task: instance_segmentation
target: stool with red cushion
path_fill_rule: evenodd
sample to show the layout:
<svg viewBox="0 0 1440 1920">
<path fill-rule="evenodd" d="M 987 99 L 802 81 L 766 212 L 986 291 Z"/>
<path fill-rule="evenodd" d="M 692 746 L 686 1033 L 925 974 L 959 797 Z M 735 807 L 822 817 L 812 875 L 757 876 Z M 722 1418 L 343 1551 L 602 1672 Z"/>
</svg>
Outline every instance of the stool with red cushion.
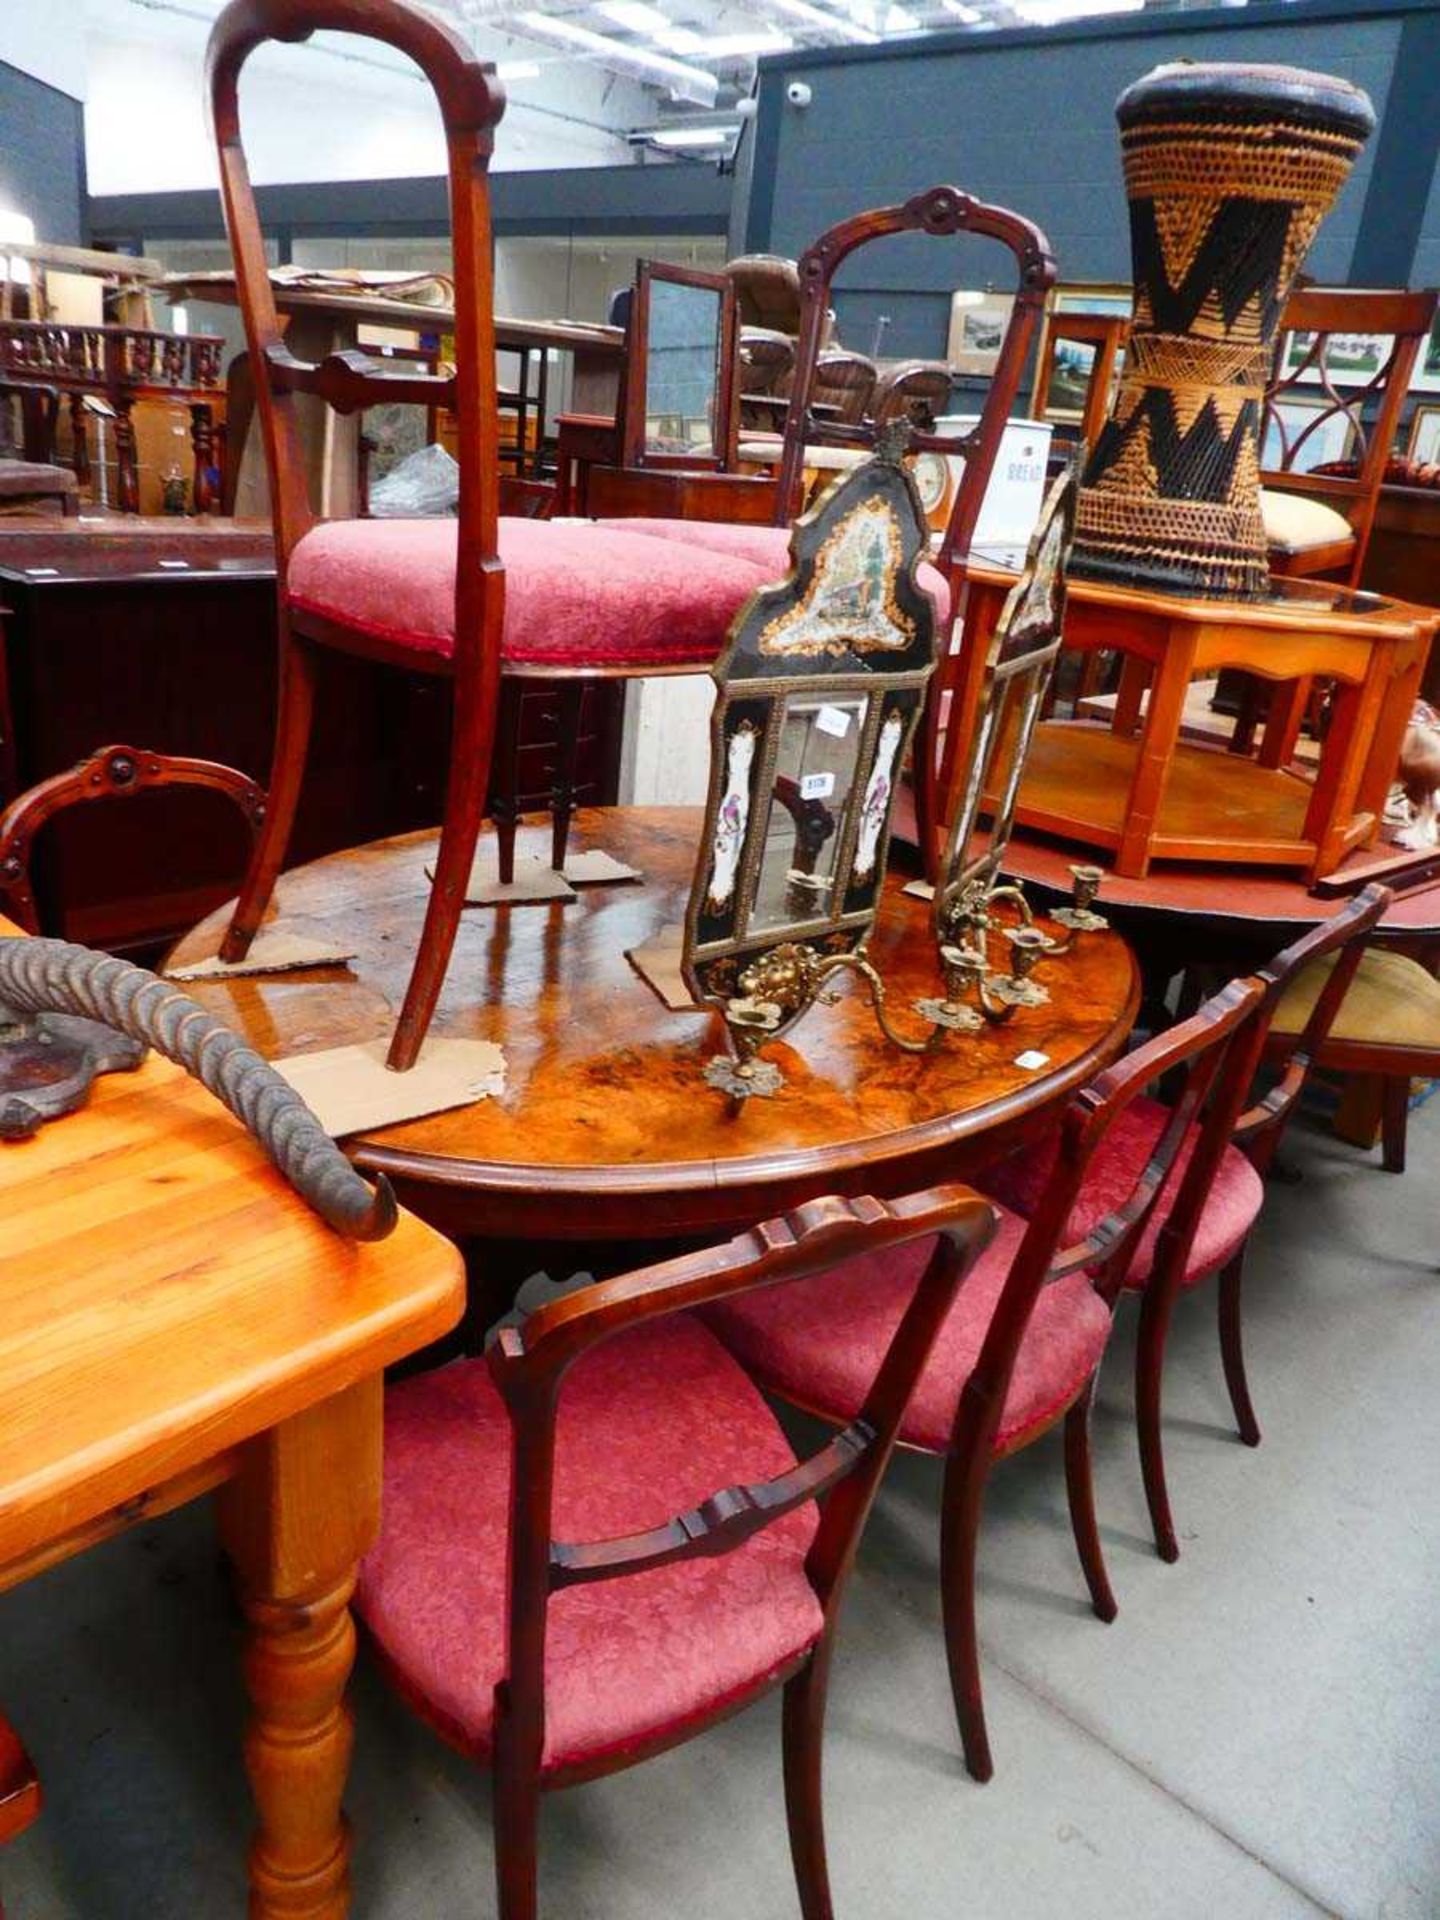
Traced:
<svg viewBox="0 0 1440 1920">
<path fill-rule="evenodd" d="M 814 1201 L 725 1245 L 561 1296 L 501 1333 L 487 1355 L 395 1384 L 387 1391 L 382 1535 L 363 1565 L 354 1601 L 382 1667 L 405 1700 L 454 1748 L 494 1770 L 499 1920 L 532 1920 L 537 1910 L 537 1817 L 540 1792 L 621 1769 L 686 1739 L 783 1683 L 785 1790 L 793 1859 L 804 1920 L 831 1920 L 820 1794 L 826 1683 L 842 1589 L 911 1390 L 966 1273 L 993 1231 L 993 1209 L 967 1189 L 952 1186 L 884 1204 L 870 1199 Z M 814 1273 L 839 1258 L 897 1256 L 919 1246 L 911 1302 L 875 1349 L 848 1428 L 801 1463 L 751 1380 L 692 1310 Z"/>
<path fill-rule="evenodd" d="M 1235 1061 L 1263 989 L 1253 981 L 1232 983 L 1188 1021 L 1142 1047 L 1072 1099 L 1060 1124 L 1045 1191 L 1029 1221 L 1001 1205 L 999 1231 L 959 1292 L 899 1426 L 901 1444 L 946 1457 L 941 1536 L 941 1581 L 947 1655 L 967 1769 L 980 1782 L 993 1772 L 982 1701 L 974 1591 L 977 1539 L 985 1481 L 993 1461 L 1020 1450 L 1063 1418 L 1067 1491 L 1073 1531 L 1095 1613 L 1108 1622 L 1116 1613 L 1096 1523 L 1089 1439 L 1090 1406 L 1124 1266 L 1173 1178 L 1178 1188 L 1158 1242 L 1161 1266 L 1181 1264 L 1239 1103 Z M 926 1248 L 873 1250 L 806 1281 L 727 1302 L 707 1313 L 707 1322 L 762 1387 L 836 1424 L 853 1419 L 871 1372 L 913 1296 Z M 1164 1134 L 1122 1193 L 1110 1187 L 1104 1216 L 1072 1243 L 1065 1233 L 1100 1152 L 1150 1080 L 1168 1072 L 1184 1076 L 1184 1089 Z M 1191 1126 L 1199 1135 L 1183 1169 L 1177 1163 Z"/>
<path fill-rule="evenodd" d="M 1247 1035 L 1246 1086 L 1263 1056 L 1278 1075 L 1273 1088 L 1238 1117 L 1220 1155 L 1182 1261 L 1160 1274 L 1159 1247 L 1171 1207 L 1163 1198 L 1119 1279 L 1124 1290 L 1142 1294 L 1135 1383 L 1139 1447 L 1157 1552 L 1168 1562 L 1179 1558 L 1163 1460 L 1161 1397 L 1166 1340 L 1177 1296 L 1219 1274 L 1218 1313 L 1222 1362 L 1240 1436 L 1248 1446 L 1261 1440 L 1245 1373 L 1241 1327 L 1241 1284 L 1245 1247 L 1263 1203 L 1263 1181 L 1291 1112 L 1358 966 L 1367 938 L 1391 899 L 1387 889 L 1370 886 L 1333 919 L 1310 931 L 1258 972 L 1265 994 Z M 1134 1183 L 1173 1117 L 1170 1108 L 1142 1094 L 1118 1121 L 1095 1160 L 1070 1219 L 1070 1235 L 1083 1239 Z M 1045 1201 L 1059 1145 L 1057 1138 L 986 1171 L 983 1188 L 1019 1217 L 1032 1218 Z M 1274 1029 L 1275 1014 L 1306 967 L 1323 964 L 1330 963 L 1304 1023 L 1284 1035 Z M 1201 1142 L 1202 1130 L 1195 1125 L 1180 1147 L 1182 1169 Z"/>
<path fill-rule="evenodd" d="M 500 516 L 488 161 L 505 99 L 493 72 L 453 29 L 405 0 L 266 0 L 263 7 L 233 3 L 216 21 L 208 65 L 226 216 L 264 436 L 275 531 L 281 657 L 280 698 L 267 817 L 221 953 L 227 962 L 244 959 L 268 906 L 290 837 L 308 750 L 322 649 L 335 648 L 454 681 L 453 743 L 436 871 L 421 941 L 388 1057 L 394 1069 L 412 1066 L 431 1020 L 455 938 L 490 780 L 501 676 L 558 679 L 693 670 L 715 658 L 736 609 L 768 576 L 757 563 L 710 552 L 697 556 L 638 536 L 583 524 Z M 438 97 L 447 140 L 456 291 L 454 373 L 431 373 L 349 352 L 308 364 L 288 351 L 279 321 L 238 125 L 238 81 L 246 59 L 268 39 L 302 39 L 319 27 L 384 41 L 418 63 Z M 456 519 L 318 521 L 311 505 L 297 408 L 302 399 L 347 413 L 385 402 L 447 407 L 455 416 L 460 495 Z M 514 847 L 512 816 L 501 855 Z"/>
</svg>

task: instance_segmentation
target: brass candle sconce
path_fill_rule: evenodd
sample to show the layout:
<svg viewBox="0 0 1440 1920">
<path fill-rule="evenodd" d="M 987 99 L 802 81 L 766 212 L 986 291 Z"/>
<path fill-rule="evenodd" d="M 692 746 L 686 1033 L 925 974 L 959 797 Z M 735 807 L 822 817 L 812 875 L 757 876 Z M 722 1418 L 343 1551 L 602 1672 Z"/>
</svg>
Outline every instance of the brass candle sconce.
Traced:
<svg viewBox="0 0 1440 1920">
<path fill-rule="evenodd" d="M 932 1039 L 908 1040 L 889 1024 L 883 984 L 865 953 L 886 870 L 893 800 L 936 657 L 935 606 L 915 576 L 928 548 L 928 526 L 914 482 L 901 463 L 910 430 L 902 424 L 881 434 L 877 456 L 847 475 L 794 527 L 788 580 L 757 592 L 742 611 L 716 664 L 710 788 L 701 850 L 686 917 L 681 971 L 697 1001 L 720 1011 L 731 1051 L 707 1062 L 705 1080 L 734 1098 L 774 1094 L 784 1082 L 779 1066 L 756 1056 L 851 972 L 860 978 L 886 1035 L 906 1050 L 923 1051 Z"/>
<path fill-rule="evenodd" d="M 1062 942 L 1041 930 L 1021 887 L 1002 878 L 1003 856 L 1011 834 L 1018 792 L 1036 727 L 1050 687 L 1062 640 L 1068 557 L 1074 534 L 1078 474 L 1073 465 L 1051 486 L 1020 579 L 1008 596 L 983 663 L 967 674 L 962 666 L 955 724 L 969 729 L 970 748 L 958 788 L 960 796 L 934 895 L 932 922 L 946 992 L 915 1002 L 916 1011 L 938 1031 L 968 1032 L 1011 1019 L 1018 1008 L 1046 1004 L 1050 993 L 1035 973 L 1040 962 L 1067 952 L 1080 934 L 1107 924 L 1092 908 L 1104 873 L 1097 867 L 1074 867 L 1074 902 L 1049 917 L 1070 931 Z"/>
</svg>

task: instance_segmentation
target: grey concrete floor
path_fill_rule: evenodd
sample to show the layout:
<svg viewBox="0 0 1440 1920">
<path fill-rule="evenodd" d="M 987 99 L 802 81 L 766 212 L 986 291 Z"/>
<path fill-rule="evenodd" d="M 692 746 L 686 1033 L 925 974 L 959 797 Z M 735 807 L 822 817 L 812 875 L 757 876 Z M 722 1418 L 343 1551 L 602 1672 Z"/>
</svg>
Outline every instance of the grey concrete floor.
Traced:
<svg viewBox="0 0 1440 1920">
<path fill-rule="evenodd" d="M 874 1515 L 843 1626 L 827 1750 L 827 1818 L 839 1920 L 1270 1920 L 1316 1914 L 1415 1920 L 1440 1916 L 1440 1660 L 1435 1652 L 1440 1561 L 1440 1237 L 1436 1230 L 1440 1103 L 1414 1117 L 1410 1171 L 1402 1180 L 1311 1130 L 1293 1133 L 1288 1151 L 1304 1183 L 1273 1187 L 1251 1258 L 1247 1319 L 1252 1382 L 1266 1442 L 1252 1453 L 1230 1431 L 1208 1288 L 1186 1303 L 1173 1334 L 1167 1380 L 1167 1449 L 1183 1559 L 1164 1567 L 1150 1549 L 1131 1429 L 1133 1314 L 1125 1313 L 1107 1361 L 1096 1419 L 1100 1511 L 1121 1617 L 1105 1628 L 1088 1613 L 1068 1536 L 1058 1445 L 1046 1440 L 993 1475 L 982 1542 L 982 1636 L 996 1779 L 979 1789 L 960 1770 L 938 1625 L 935 1462 L 900 1459 Z M 31 1744 L 49 1795 L 44 1818 L 0 1860 L 9 1920 L 175 1920 L 242 1914 L 248 1809 L 239 1752 L 243 1705 L 209 1515 L 199 1507 L 111 1543 L 0 1599 L 0 1698 Z M 779 1786 L 778 1708 L 772 1700 L 664 1758 L 547 1802 L 542 1837 L 542 1905 L 557 1920 L 788 1920 L 795 1914 Z M 362 1668 L 357 1685 L 359 1740 L 348 1803 L 357 1828 L 355 1915 L 366 1920 L 493 1914 L 488 1784 L 436 1744 Z"/>
</svg>

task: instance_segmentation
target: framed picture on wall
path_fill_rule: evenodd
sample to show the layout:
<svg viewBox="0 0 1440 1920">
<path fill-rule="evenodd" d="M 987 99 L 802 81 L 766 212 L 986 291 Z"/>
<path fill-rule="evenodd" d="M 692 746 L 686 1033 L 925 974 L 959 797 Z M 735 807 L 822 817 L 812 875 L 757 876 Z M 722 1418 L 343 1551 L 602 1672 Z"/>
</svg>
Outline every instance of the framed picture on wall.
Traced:
<svg viewBox="0 0 1440 1920">
<path fill-rule="evenodd" d="M 1133 288 L 1127 283 L 1083 282 L 1062 282 L 1055 284 L 1046 308 L 1058 312 L 1101 314 L 1130 318 L 1133 306 Z"/>
<path fill-rule="evenodd" d="M 1334 386 L 1365 385 L 1384 368 L 1393 350 L 1394 340 L 1392 335 L 1336 332 L 1329 334 L 1323 358 L 1306 363 L 1316 337 L 1313 332 L 1295 331 L 1286 336 L 1283 363 L 1283 375 L 1300 383 L 1321 384 L 1326 373 Z"/>
<path fill-rule="evenodd" d="M 1312 399 L 1287 397 L 1274 402 L 1267 411 L 1260 463 L 1262 469 L 1274 472 L 1308 473 L 1320 466 L 1347 458 L 1355 439 L 1355 425 L 1350 415 L 1322 396 Z"/>
<path fill-rule="evenodd" d="M 1406 451 L 1408 458 L 1415 463 L 1440 464 L 1440 404 L 1418 406 L 1412 419 Z"/>
<path fill-rule="evenodd" d="M 988 291 L 957 290 L 952 297 L 946 357 L 952 369 L 958 373 L 989 376 L 994 374 L 1014 303 L 1013 295 Z"/>
<path fill-rule="evenodd" d="M 1429 392 L 1440 392 L 1440 317 L 1437 317 L 1427 341 L 1423 345 L 1418 356 L 1411 384 L 1412 391 Z"/>
</svg>

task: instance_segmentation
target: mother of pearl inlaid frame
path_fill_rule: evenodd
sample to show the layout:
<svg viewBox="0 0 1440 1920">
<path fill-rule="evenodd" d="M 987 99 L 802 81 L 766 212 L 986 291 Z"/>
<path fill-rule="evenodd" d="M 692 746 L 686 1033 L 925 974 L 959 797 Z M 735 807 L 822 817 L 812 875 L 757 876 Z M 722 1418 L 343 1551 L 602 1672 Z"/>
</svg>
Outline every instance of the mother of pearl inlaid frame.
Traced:
<svg viewBox="0 0 1440 1920">
<path fill-rule="evenodd" d="M 883 989 L 864 955 L 886 872 L 894 794 L 936 661 L 937 612 L 915 575 L 928 549 L 928 525 L 914 482 L 901 462 L 908 431 L 887 434 L 877 456 L 846 475 L 793 528 L 789 578 L 757 592 L 740 612 L 714 669 L 711 778 L 701 849 L 686 917 L 682 970 L 695 999 L 720 1009 L 736 1057 L 710 1061 L 706 1079 L 735 1096 L 774 1092 L 782 1082 L 778 1067 L 754 1058 L 759 1047 L 799 1020 L 834 973 L 849 968 L 865 977 L 883 1023 Z"/>
</svg>

